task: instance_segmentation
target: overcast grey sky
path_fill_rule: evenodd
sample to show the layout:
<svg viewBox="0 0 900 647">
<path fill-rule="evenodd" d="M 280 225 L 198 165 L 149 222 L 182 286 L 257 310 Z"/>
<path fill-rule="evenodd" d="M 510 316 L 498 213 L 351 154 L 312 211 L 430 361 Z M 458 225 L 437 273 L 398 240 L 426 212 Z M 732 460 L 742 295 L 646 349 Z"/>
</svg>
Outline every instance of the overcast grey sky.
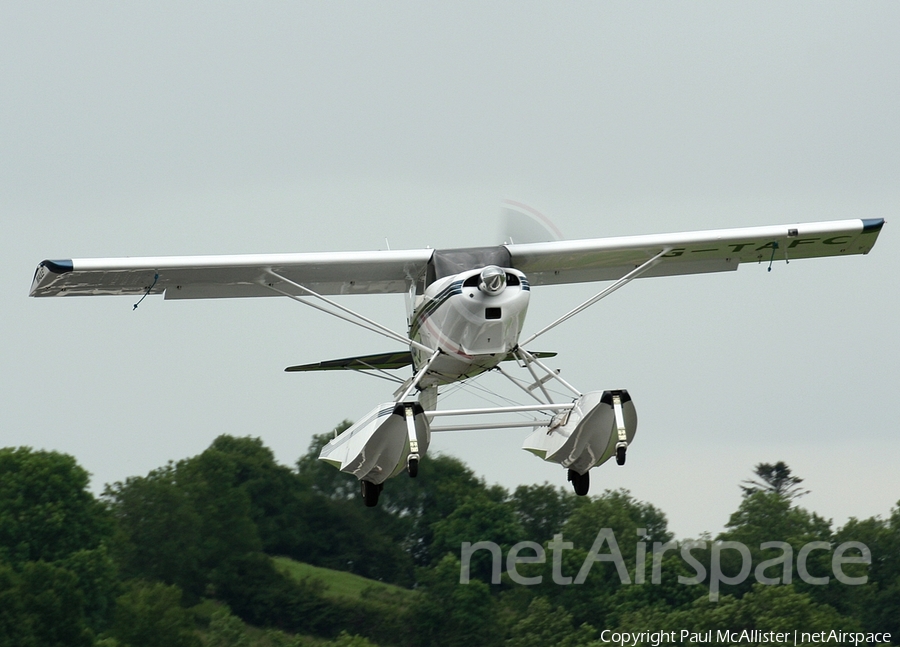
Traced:
<svg viewBox="0 0 900 647">
<path fill-rule="evenodd" d="M 504 197 L 525 202 L 549 216 L 568 237 L 591 237 L 862 217 L 889 220 L 870 256 L 745 267 L 732 274 L 639 280 L 542 338 L 541 349 L 560 351 L 554 365 L 580 389 L 628 388 L 641 421 L 626 467 L 608 464 L 592 472 L 593 489 L 624 487 L 663 509 L 680 538 L 720 530 L 740 501 L 739 483 L 757 462 L 786 460 L 812 492 L 802 504 L 841 525 L 850 516 L 886 515 L 899 499 L 897 237 L 900 175 L 900 2 L 861 3 L 180 3 L 4 3 L 0 11 L 0 443 L 71 452 L 94 476 L 94 488 L 200 452 L 220 433 L 260 435 L 283 463 L 292 464 L 317 434 L 390 398 L 391 385 L 365 376 L 284 374 L 285 365 L 393 349 L 392 343 L 282 299 L 174 302 L 149 297 L 135 313 L 130 298 L 27 299 L 33 269 L 43 258 L 374 249 L 499 243 L 496 223 Z M 564 472 L 519 449 L 527 431 L 436 435 L 431 449 L 458 455 L 491 483 L 564 483 Z M 533 332 L 594 293 L 598 285 L 534 289 L 526 331 Z M 398 329 L 405 325 L 401 296 L 349 298 L 343 302 Z"/>
</svg>

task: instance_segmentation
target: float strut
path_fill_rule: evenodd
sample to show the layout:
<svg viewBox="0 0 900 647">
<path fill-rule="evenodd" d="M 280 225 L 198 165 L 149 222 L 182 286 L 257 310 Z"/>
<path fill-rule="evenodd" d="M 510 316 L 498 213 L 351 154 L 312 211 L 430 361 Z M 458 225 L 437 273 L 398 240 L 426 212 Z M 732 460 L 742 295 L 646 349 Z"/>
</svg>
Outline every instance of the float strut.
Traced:
<svg viewBox="0 0 900 647">
<path fill-rule="evenodd" d="M 616 427 L 617 429 L 616 460 L 618 465 L 625 465 L 626 453 L 628 445 L 625 425 L 620 394 L 614 393 L 612 396 Z"/>
<path fill-rule="evenodd" d="M 409 405 L 404 405 L 404 412 L 407 428 L 410 453 L 407 459 L 407 469 L 410 477 L 415 478 L 417 475 L 419 459 L 419 451 L 414 418 L 414 413 L 413 406 Z"/>
</svg>

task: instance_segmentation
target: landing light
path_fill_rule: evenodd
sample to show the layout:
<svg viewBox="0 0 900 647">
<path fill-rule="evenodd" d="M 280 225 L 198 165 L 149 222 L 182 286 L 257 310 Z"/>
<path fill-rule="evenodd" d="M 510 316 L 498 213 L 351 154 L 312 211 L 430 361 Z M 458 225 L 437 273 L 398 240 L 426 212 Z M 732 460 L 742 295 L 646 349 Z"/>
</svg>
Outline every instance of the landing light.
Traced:
<svg viewBox="0 0 900 647">
<path fill-rule="evenodd" d="M 496 266 L 487 266 L 481 272 L 480 276 L 479 289 L 489 295 L 496 295 L 502 292 L 506 286 L 506 272 L 502 269 Z"/>
</svg>

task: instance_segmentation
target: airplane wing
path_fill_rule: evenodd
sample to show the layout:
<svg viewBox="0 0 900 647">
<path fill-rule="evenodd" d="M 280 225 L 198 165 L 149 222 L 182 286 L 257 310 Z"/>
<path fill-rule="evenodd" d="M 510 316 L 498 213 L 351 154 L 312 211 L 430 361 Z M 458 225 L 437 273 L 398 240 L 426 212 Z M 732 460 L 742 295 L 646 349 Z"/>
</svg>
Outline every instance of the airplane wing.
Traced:
<svg viewBox="0 0 900 647">
<path fill-rule="evenodd" d="M 513 267 L 525 273 L 531 285 L 545 285 L 592 281 L 617 280 L 665 249 L 671 249 L 655 267 L 650 268 L 643 276 L 662 276 L 736 270 L 739 263 L 781 261 L 805 258 L 865 254 L 872 248 L 884 223 L 884 219 L 855 219 L 849 220 L 714 230 L 658 235 L 649 235 L 506 245 Z"/>
<path fill-rule="evenodd" d="M 405 293 L 411 283 L 423 277 L 433 249 L 422 250 L 357 252 L 124 258 L 57 260 L 45 260 L 36 268 L 30 296 L 104 295 L 124 295 L 165 294 L 165 299 L 280 296 L 276 290 L 300 296 L 305 294 L 294 286 L 271 276 L 272 272 L 322 294 Z"/>
<path fill-rule="evenodd" d="M 276 296 L 282 293 L 304 295 L 291 281 L 325 295 L 344 294 L 401 293 L 426 276 L 434 249 L 388 251 L 282 254 L 45 260 L 36 268 L 30 296 L 165 294 L 166 299 Z M 649 235 L 506 245 L 499 248 L 478 248 L 492 251 L 491 263 L 499 251 L 509 255 L 510 266 L 525 272 L 531 285 L 616 280 L 667 248 L 669 252 L 643 276 L 660 276 L 734 270 L 741 263 L 869 253 L 883 225 L 884 219 L 850 220 Z M 272 272 L 288 280 L 279 280 Z"/>
</svg>

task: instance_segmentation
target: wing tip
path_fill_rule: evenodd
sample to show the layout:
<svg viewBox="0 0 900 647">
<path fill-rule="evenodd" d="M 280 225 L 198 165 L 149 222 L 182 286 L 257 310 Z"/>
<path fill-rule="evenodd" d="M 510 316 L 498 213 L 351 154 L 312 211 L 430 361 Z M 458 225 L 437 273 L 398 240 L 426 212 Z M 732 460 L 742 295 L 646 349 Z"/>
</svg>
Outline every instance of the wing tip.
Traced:
<svg viewBox="0 0 900 647">
<path fill-rule="evenodd" d="M 63 260 L 44 260 L 40 262 L 35 271 L 29 296 L 44 296 L 45 292 L 41 289 L 51 275 L 58 276 L 70 272 L 74 270 L 74 263 L 71 259 Z"/>
<path fill-rule="evenodd" d="M 878 218 L 876 219 L 862 219 L 863 227 L 862 233 L 875 233 L 880 232 L 884 225 L 886 221 L 882 218 Z"/>
<path fill-rule="evenodd" d="M 66 259 L 64 260 L 43 260 L 39 265 L 47 268 L 51 271 L 57 274 L 63 274 L 74 270 L 74 262 L 70 259 Z"/>
</svg>

